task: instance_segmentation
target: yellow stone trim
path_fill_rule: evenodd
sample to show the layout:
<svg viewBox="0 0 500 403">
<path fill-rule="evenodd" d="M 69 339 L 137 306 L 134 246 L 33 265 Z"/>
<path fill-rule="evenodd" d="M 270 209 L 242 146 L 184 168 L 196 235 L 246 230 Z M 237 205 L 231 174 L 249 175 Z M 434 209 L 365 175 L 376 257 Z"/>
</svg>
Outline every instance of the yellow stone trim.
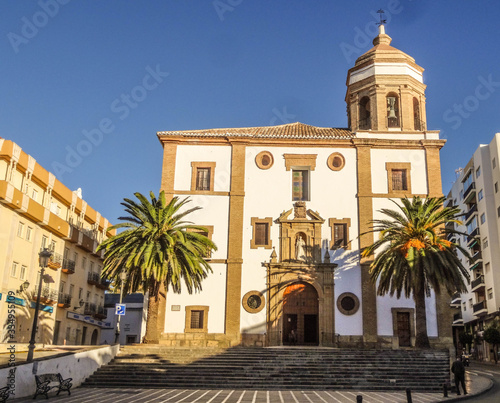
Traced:
<svg viewBox="0 0 500 403">
<path fill-rule="evenodd" d="M 253 249 L 261 248 L 268 249 L 272 249 L 271 228 L 273 221 L 272 217 L 267 217 L 262 219 L 256 217 L 252 217 L 251 219 L 252 233 L 252 238 L 250 242 L 250 248 Z M 267 223 L 268 225 L 268 241 L 266 245 L 256 245 L 255 242 L 256 233 L 255 235 L 256 226 L 255 223 Z"/>
<path fill-rule="evenodd" d="M 272 153 L 268 151 L 261 151 L 255 158 L 255 162 L 258 168 L 265 170 L 269 169 L 273 166 L 274 162 L 274 158 Z M 268 165 L 264 165 L 262 161 L 262 159 L 266 156 L 270 158 L 270 162 Z"/>
<path fill-rule="evenodd" d="M 214 191 L 214 184 L 215 172 L 216 162 L 198 161 L 194 161 L 190 163 L 192 168 L 191 183 L 191 191 L 198 193 L 202 192 L 206 192 L 206 190 L 197 190 L 196 188 L 197 168 L 210 168 L 210 178 L 209 191 L 212 192 Z"/>
<path fill-rule="evenodd" d="M 345 165 L 345 158 L 341 153 L 335 152 L 330 155 L 327 160 L 327 166 L 333 171 L 339 171 L 343 169 Z M 335 158 L 340 158 L 341 163 L 340 166 L 335 167 L 333 163 Z"/>
<path fill-rule="evenodd" d="M 265 298 L 263 294 L 261 292 L 257 291 L 249 291 L 243 296 L 242 301 L 242 305 L 245 310 L 250 313 L 257 313 L 263 310 L 263 309 L 265 305 Z M 248 300 L 251 296 L 255 296 L 254 295 L 259 297 L 261 299 L 261 303 L 259 307 L 257 308 L 251 308 L 248 304 Z"/>
<path fill-rule="evenodd" d="M 386 162 L 387 177 L 388 185 L 388 192 L 386 196 L 396 198 L 402 198 L 406 196 L 410 196 L 412 194 L 411 179 L 411 163 L 401 162 Z M 393 170 L 405 170 L 406 172 L 407 190 L 393 190 L 392 175 Z"/>
<path fill-rule="evenodd" d="M 289 171 L 294 167 L 309 167 L 310 170 L 314 172 L 316 165 L 317 154 L 283 154 L 285 161 L 286 170 Z"/>
<path fill-rule="evenodd" d="M 185 306 L 185 326 L 184 333 L 208 333 L 208 316 L 209 306 L 195 305 L 190 306 Z M 203 329 L 191 329 L 191 311 L 203 311 Z"/>
</svg>

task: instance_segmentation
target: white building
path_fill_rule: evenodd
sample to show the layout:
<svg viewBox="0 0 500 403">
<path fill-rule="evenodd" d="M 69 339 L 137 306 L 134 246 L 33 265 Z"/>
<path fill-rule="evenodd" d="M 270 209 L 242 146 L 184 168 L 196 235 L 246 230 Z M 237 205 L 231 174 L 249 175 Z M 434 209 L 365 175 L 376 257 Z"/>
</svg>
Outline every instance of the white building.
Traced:
<svg viewBox="0 0 500 403">
<path fill-rule="evenodd" d="M 203 282 L 203 291 L 192 295 L 167 293 L 161 343 L 172 345 L 242 345 L 262 346 L 287 344 L 361 346 L 397 347 L 414 345 L 415 331 L 414 300 L 377 296 L 369 277 L 369 260 L 360 260 L 359 249 L 373 242 L 373 234 L 358 236 L 370 230 L 370 220 L 382 217 L 379 209 L 395 207 L 389 199 L 415 195 L 426 197 L 442 196 L 439 151 L 446 141 L 439 139 L 439 132 L 426 129 L 424 70 L 410 56 L 390 46 L 391 40 L 382 27 L 380 33 L 373 41 L 374 47 L 360 57 L 348 72 L 346 100 L 348 113 L 348 128 L 325 128 L 296 123 L 277 126 L 158 132 L 164 150 L 162 188 L 168 196 L 191 197 L 193 206 L 204 207 L 190 216 L 194 223 L 207 227 L 207 234 L 219 248 L 210 258 L 213 273 Z M 449 296 L 432 297 L 427 300 L 427 330 L 433 345 L 449 346 L 452 340 Z"/>
<path fill-rule="evenodd" d="M 485 327 L 496 317 L 500 315 L 500 238 L 498 221 L 500 216 L 500 196 L 499 192 L 500 174 L 498 165 L 500 161 L 500 133 L 497 133 L 489 144 L 480 145 L 464 168 L 457 171 L 458 176 L 447 197 L 447 204 L 458 206 L 464 213 L 462 225 L 455 228 L 459 231 L 468 234 L 468 236 L 455 236 L 455 241 L 468 248 L 472 257 L 470 261 L 460 254 L 464 267 L 469 267 L 471 276 L 471 283 L 466 294 L 455 295 L 451 304 L 461 310 L 454 315 L 455 333 L 463 329 L 463 325 L 475 335 L 481 335 Z M 489 348 L 483 343 L 479 343 L 479 348 L 484 354 L 484 358 L 489 359 Z"/>
</svg>

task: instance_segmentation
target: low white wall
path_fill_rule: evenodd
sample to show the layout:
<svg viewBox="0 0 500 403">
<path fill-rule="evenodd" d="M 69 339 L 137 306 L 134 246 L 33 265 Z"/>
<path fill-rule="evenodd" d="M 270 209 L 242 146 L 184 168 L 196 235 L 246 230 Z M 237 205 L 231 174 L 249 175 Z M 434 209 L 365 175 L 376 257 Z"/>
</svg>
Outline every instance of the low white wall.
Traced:
<svg viewBox="0 0 500 403">
<path fill-rule="evenodd" d="M 4 380 L 0 387 L 6 386 L 9 376 L 9 372 L 12 368 L 16 368 L 15 375 L 15 387 L 14 394 L 10 398 L 17 398 L 29 396 L 34 396 L 36 389 L 36 384 L 33 370 L 33 366 L 37 367 L 36 374 L 56 373 L 60 373 L 64 379 L 68 378 L 72 378 L 73 387 L 80 386 L 85 380 L 89 376 L 97 370 L 101 366 L 111 361 L 119 351 L 120 345 L 112 345 L 60 357 L 43 360 L 0 369 L 0 380 Z"/>
</svg>

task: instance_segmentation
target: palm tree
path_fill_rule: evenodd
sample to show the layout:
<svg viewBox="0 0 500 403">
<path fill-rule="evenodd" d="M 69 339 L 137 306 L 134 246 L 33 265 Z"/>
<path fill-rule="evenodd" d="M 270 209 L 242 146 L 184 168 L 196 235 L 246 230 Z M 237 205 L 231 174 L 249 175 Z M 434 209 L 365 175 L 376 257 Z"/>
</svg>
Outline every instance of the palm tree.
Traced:
<svg viewBox="0 0 500 403">
<path fill-rule="evenodd" d="M 416 316 L 416 336 L 415 347 L 430 348 L 427 330 L 425 307 L 425 297 L 430 295 L 431 288 L 436 294 L 440 294 L 443 288 L 451 295 L 456 292 L 462 292 L 466 290 L 465 278 L 469 282 L 469 274 L 457 256 L 455 249 L 459 249 L 467 258 L 470 254 L 459 245 L 445 239 L 449 233 L 462 234 L 452 229 L 446 229 L 446 223 L 462 224 L 457 218 L 461 213 L 460 209 L 453 207 L 443 207 L 444 197 L 423 199 L 416 196 L 411 200 L 405 198 L 401 199 L 401 205 L 393 201 L 401 211 L 386 209 L 379 210 L 389 218 L 372 220 L 373 226 L 371 232 L 379 232 L 379 239 L 362 251 L 363 258 L 378 252 L 370 266 L 371 279 L 375 284 L 378 280 L 377 294 L 381 296 L 389 293 L 392 297 L 395 293 L 399 299 L 404 291 L 405 298 L 414 297 Z"/>
<path fill-rule="evenodd" d="M 167 203 L 163 190 L 157 199 L 152 191 L 149 200 L 139 192 L 134 194 L 138 202 L 126 198 L 122 204 L 129 216 L 119 218 L 122 222 L 108 229 L 126 229 L 99 244 L 98 250 L 105 250 L 103 276 L 113 280 L 117 286 L 123 287 L 125 294 L 138 291 L 149 292 L 148 316 L 144 343 L 159 343 L 158 312 L 162 286 L 167 290 L 171 288 L 175 293 L 180 293 L 183 283 L 189 293 L 202 289 L 202 280 L 206 278 L 211 269 L 205 258 L 216 248 L 215 244 L 203 234 L 207 230 L 203 227 L 192 225 L 182 219 L 201 207 L 184 210 L 184 206 L 190 201 L 186 198 L 180 201 L 176 196 Z M 122 283 L 120 276 L 122 272 L 126 273 L 126 280 Z"/>
</svg>

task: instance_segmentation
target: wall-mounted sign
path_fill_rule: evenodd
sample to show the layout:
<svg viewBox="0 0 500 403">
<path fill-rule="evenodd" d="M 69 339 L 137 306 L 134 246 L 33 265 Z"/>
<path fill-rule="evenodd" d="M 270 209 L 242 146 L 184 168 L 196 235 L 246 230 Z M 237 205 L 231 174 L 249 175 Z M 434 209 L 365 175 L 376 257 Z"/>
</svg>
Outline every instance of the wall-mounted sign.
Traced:
<svg viewBox="0 0 500 403">
<path fill-rule="evenodd" d="M 98 326 L 102 328 L 112 328 L 112 327 L 110 322 L 104 322 L 94 319 L 92 316 L 79 314 L 72 312 L 67 312 L 67 318 L 76 320 L 84 322 Z"/>
<path fill-rule="evenodd" d="M 115 314 L 118 315 L 125 315 L 126 311 L 126 305 L 124 304 L 116 304 L 115 307 Z"/>
</svg>

